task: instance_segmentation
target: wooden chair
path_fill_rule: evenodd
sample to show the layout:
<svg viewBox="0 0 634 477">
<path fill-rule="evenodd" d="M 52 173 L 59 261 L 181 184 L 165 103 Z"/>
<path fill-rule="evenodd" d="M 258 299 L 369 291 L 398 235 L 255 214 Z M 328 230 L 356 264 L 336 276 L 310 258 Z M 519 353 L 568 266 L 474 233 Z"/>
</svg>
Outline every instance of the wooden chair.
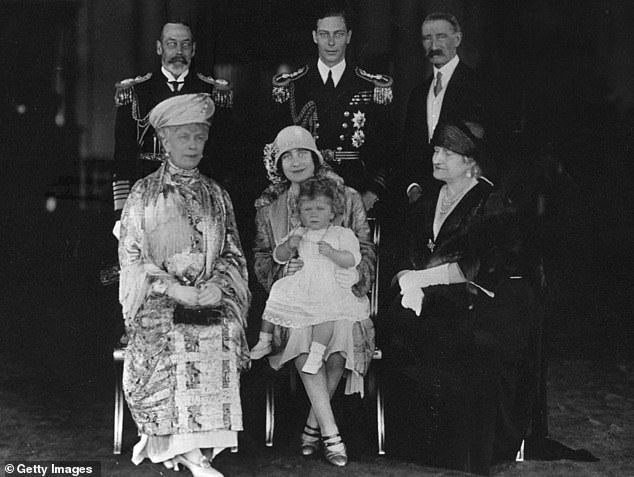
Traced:
<svg viewBox="0 0 634 477">
<path fill-rule="evenodd" d="M 124 405 L 124 399 L 122 387 L 122 372 L 125 349 L 125 345 L 120 343 L 113 349 L 113 358 L 115 373 L 115 385 L 114 408 L 114 428 L 113 451 L 115 455 L 121 454 L 123 429 Z"/>
<path fill-rule="evenodd" d="M 375 401 L 377 425 L 377 447 L 379 455 L 385 455 L 385 432 L 384 409 L 384 399 L 379 376 L 375 368 L 382 358 L 382 351 L 377 348 L 374 352 L 372 359 L 373 363 L 369 369 L 366 377 L 368 398 Z M 379 276 L 379 250 L 381 235 L 380 224 L 375 217 L 369 217 L 368 219 L 373 231 L 373 239 L 376 249 L 376 258 L 375 279 L 370 294 L 370 316 L 373 320 L 378 316 Z M 275 422 L 275 390 L 274 379 L 268 379 L 266 386 L 266 400 L 265 445 L 272 448 L 273 444 Z M 294 392 L 297 387 L 297 373 L 293 370 L 290 371 L 290 384 L 291 392 Z"/>
</svg>

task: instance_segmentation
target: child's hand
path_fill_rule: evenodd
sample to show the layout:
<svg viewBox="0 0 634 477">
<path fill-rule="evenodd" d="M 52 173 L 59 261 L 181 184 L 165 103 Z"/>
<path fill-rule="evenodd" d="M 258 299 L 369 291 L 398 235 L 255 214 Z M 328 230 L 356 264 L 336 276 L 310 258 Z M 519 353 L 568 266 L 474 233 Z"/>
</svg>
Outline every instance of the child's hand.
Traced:
<svg viewBox="0 0 634 477">
<path fill-rule="evenodd" d="M 297 249 L 299 246 L 301 240 L 301 236 L 299 235 L 291 235 L 287 241 L 286 244 L 289 250 L 293 251 Z"/>
<path fill-rule="evenodd" d="M 328 243 L 324 241 L 320 241 L 319 243 L 318 241 L 318 247 L 319 253 L 325 256 L 330 258 L 335 251 L 336 253 L 336 250 Z"/>
</svg>

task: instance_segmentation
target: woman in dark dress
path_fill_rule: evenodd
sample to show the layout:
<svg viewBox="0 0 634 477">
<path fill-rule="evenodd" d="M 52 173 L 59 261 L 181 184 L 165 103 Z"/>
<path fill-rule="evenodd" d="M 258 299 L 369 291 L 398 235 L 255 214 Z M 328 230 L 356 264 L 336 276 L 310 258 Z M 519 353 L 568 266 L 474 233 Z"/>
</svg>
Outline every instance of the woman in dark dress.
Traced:
<svg viewBox="0 0 634 477">
<path fill-rule="evenodd" d="M 487 475 L 495 458 L 514 458 L 527 429 L 534 388 L 535 366 L 530 357 L 535 310 L 534 298 L 522 259 L 522 244 L 518 231 L 517 214 L 513 207 L 485 176 L 492 163 L 484 148 L 484 130 L 476 123 L 456 122 L 438 125 L 432 144 L 434 176 L 439 182 L 412 205 L 405 227 L 402 262 L 394 281 L 395 287 L 400 291 L 380 324 L 379 334 L 383 339 L 387 367 L 386 434 L 390 453 L 428 464 Z"/>
</svg>

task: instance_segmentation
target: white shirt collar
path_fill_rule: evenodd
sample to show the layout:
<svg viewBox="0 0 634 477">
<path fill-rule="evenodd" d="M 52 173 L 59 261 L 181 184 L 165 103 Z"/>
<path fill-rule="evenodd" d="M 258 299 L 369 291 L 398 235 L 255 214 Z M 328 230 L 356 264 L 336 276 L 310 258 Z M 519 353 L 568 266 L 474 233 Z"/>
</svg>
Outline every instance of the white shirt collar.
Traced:
<svg viewBox="0 0 634 477">
<path fill-rule="evenodd" d="M 459 58 L 457 54 L 448 62 L 440 68 L 433 68 L 434 81 L 437 73 L 440 72 L 442 75 L 442 81 L 443 87 L 448 83 L 456 68 L 459 62 Z"/>
<path fill-rule="evenodd" d="M 176 81 L 180 83 L 184 82 L 184 81 L 187 76 L 189 72 L 189 69 L 188 69 L 176 79 L 172 73 L 163 66 L 161 68 L 162 74 L 166 77 L 168 81 Z"/>
<path fill-rule="evenodd" d="M 332 69 L 332 76 L 335 87 L 337 86 L 346 68 L 346 64 L 345 57 L 341 62 L 336 65 L 332 67 L 327 66 L 320 58 L 318 61 L 317 66 L 324 85 L 328 76 L 328 72 Z"/>
</svg>

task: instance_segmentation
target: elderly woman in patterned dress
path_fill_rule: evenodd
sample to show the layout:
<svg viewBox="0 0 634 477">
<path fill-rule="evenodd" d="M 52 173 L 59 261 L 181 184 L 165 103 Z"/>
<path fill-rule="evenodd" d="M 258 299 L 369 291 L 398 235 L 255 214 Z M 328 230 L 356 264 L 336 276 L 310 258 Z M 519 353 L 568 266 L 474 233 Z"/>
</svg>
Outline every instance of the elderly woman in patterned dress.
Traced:
<svg viewBox="0 0 634 477">
<path fill-rule="evenodd" d="M 200 449 L 211 449 L 211 459 L 222 449 L 237 446 L 237 432 L 243 429 L 239 387 L 240 372 L 249 366 L 249 358 L 245 335 L 246 315 L 250 301 L 246 264 L 236 227 L 232 204 L 227 193 L 214 181 L 202 175 L 197 169 L 209 131 L 209 120 L 214 110 L 214 103 L 207 94 L 193 94 L 174 97 L 162 102 L 150 112 L 149 121 L 158 133 L 167 157 L 160 169 L 135 184 L 123 210 L 119 257 L 121 266 L 120 297 L 129 343 L 125 354 L 123 383 L 126 400 L 142 437 L 134 449 L 132 459 L 136 465 L 146 458 L 177 470 L 179 464 L 187 466 L 195 477 L 223 475 L 213 468 Z"/>
</svg>

